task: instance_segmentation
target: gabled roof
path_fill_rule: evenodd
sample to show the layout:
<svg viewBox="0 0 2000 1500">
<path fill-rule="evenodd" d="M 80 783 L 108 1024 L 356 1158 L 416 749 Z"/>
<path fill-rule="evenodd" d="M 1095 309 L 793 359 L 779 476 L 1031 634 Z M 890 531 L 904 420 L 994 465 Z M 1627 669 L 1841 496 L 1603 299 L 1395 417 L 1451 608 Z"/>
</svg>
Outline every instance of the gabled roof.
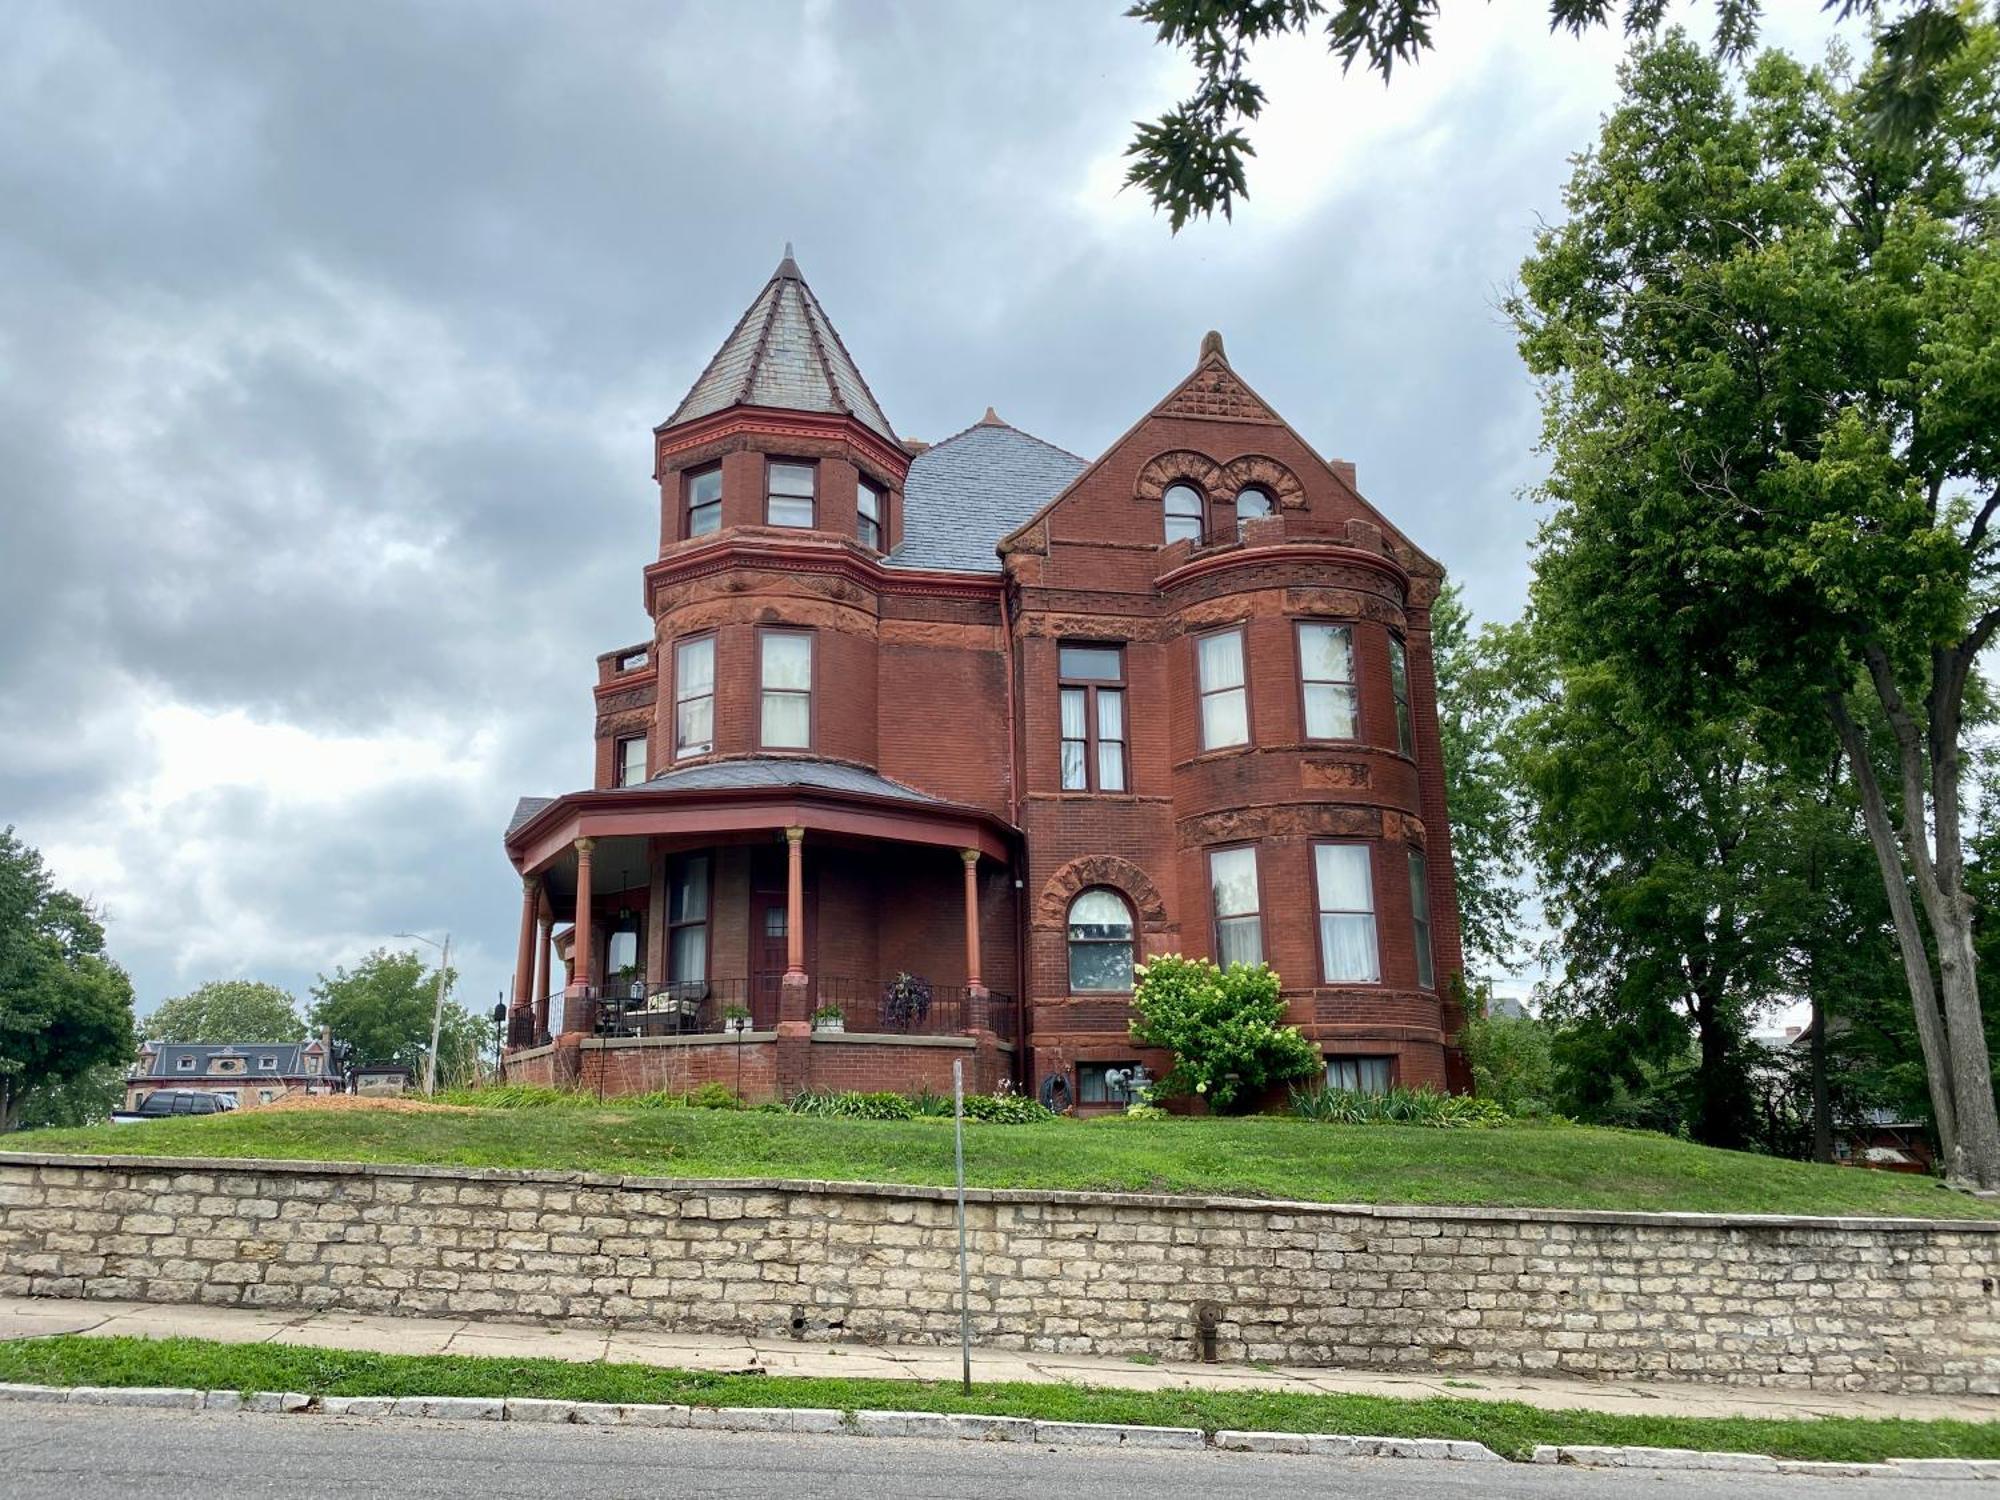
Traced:
<svg viewBox="0 0 2000 1500">
<path fill-rule="evenodd" d="M 306 1074 L 305 1056 L 323 1053 L 318 1041 L 305 1042 L 244 1042 L 217 1044 L 152 1043 L 145 1049 L 150 1055 L 150 1065 L 145 1076 L 203 1077 L 212 1075 L 217 1058 L 235 1058 L 243 1063 L 242 1073 L 229 1076 L 298 1076 Z M 275 1068 L 263 1068 L 259 1064 L 264 1057 L 275 1057 Z M 192 1059 L 192 1067 L 181 1066 L 182 1059 Z"/>
<path fill-rule="evenodd" d="M 884 559 L 886 566 L 998 574 L 1002 570 L 996 544 L 1069 484 L 1086 466 L 1085 460 L 1007 424 L 990 410 L 978 423 L 924 450 L 913 459 L 905 481 L 903 535 L 894 551 Z"/>
<path fill-rule="evenodd" d="M 664 426 L 673 426 L 738 404 L 850 416 L 892 443 L 899 443 L 889 422 L 800 271 L 788 243 L 783 260 Z"/>
</svg>

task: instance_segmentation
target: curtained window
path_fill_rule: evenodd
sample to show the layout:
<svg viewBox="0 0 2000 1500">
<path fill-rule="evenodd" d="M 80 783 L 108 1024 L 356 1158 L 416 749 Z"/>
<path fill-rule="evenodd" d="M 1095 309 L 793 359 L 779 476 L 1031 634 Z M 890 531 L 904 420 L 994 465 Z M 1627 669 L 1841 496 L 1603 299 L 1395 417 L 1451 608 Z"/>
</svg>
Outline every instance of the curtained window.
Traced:
<svg viewBox="0 0 2000 1500">
<path fill-rule="evenodd" d="M 1323 981 L 1327 983 L 1378 983 L 1380 979 L 1370 849 L 1362 844 L 1319 844 L 1314 846 L 1316 891 Z"/>
<path fill-rule="evenodd" d="M 1349 740 L 1358 736 L 1358 697 L 1355 676 L 1351 626 L 1308 621 L 1299 623 L 1297 629 L 1303 700 L 1305 738 L 1319 740 Z"/>
<path fill-rule="evenodd" d="M 1121 896 L 1107 888 L 1094 888 L 1080 893 L 1070 904 L 1067 927 L 1070 985 L 1073 992 L 1107 991 L 1124 992 L 1133 988 L 1134 934 L 1131 912 Z"/>
<path fill-rule="evenodd" d="M 1203 636 L 1197 639 L 1197 647 L 1202 750 L 1210 750 L 1249 743 L 1249 732 L 1243 631 L 1240 627 Z"/>
<path fill-rule="evenodd" d="M 1256 852 L 1251 846 L 1212 850 L 1208 857 L 1215 930 L 1216 963 L 1225 968 L 1234 963 L 1254 965 L 1263 961 L 1259 888 Z"/>
<path fill-rule="evenodd" d="M 761 743 L 764 748 L 810 749 L 812 724 L 813 638 L 808 632 L 768 630 L 761 634 Z"/>
<path fill-rule="evenodd" d="M 715 671 L 715 636 L 705 635 L 681 640 L 675 647 L 675 759 L 708 754 L 713 748 L 713 702 Z"/>
</svg>

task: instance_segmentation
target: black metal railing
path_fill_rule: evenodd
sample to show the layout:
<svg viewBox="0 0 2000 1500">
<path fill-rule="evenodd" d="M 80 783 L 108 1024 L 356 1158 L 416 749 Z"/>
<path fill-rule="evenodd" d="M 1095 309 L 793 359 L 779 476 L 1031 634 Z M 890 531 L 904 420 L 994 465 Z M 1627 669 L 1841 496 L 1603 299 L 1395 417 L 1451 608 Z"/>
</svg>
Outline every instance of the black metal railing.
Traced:
<svg viewBox="0 0 2000 1500">
<path fill-rule="evenodd" d="M 572 1018 L 564 1029 L 605 1038 L 705 1035 L 771 1031 L 779 1021 L 783 974 L 765 973 L 746 978 L 648 983 L 642 980 L 615 981 L 561 1002 Z M 1009 995 L 959 986 L 895 987 L 891 982 L 838 976 L 809 976 L 807 1016 L 822 1025 L 837 1023 L 844 1031 L 931 1036 L 961 1035 L 989 1029 L 1003 1040 L 1014 1040 L 1016 1029 L 1015 1001 Z"/>
</svg>

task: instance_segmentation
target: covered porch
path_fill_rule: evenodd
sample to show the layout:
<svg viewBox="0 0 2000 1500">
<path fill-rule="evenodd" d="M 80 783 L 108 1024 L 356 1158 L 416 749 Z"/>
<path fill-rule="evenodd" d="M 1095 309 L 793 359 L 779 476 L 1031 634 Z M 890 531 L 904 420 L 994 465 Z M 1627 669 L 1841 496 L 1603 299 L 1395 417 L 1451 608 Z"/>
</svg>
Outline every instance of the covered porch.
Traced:
<svg viewBox="0 0 2000 1500">
<path fill-rule="evenodd" d="M 507 845 L 523 878 L 520 944 L 508 1029 L 511 1074 L 623 1092 L 724 1082 L 750 1097 L 779 1097 L 810 1087 L 911 1088 L 937 1085 L 943 1052 L 962 1042 L 977 1053 L 982 1088 L 1010 1074 L 1019 1031 L 1013 831 L 986 813 L 935 801 L 853 768 L 814 762 L 723 763 L 665 775 L 638 787 L 558 798 L 515 826 Z"/>
</svg>

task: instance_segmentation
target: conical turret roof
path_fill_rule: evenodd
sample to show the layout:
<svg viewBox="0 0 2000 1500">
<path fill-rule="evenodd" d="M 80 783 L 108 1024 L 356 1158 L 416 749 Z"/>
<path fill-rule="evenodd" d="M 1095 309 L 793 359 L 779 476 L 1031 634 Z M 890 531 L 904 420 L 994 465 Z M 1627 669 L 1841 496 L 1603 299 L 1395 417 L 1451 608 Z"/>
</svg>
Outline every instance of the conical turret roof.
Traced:
<svg viewBox="0 0 2000 1500">
<path fill-rule="evenodd" d="M 783 260 L 665 425 L 673 426 L 738 404 L 849 415 L 893 444 L 899 440 L 819 302 L 804 279 L 788 243 Z"/>
</svg>

